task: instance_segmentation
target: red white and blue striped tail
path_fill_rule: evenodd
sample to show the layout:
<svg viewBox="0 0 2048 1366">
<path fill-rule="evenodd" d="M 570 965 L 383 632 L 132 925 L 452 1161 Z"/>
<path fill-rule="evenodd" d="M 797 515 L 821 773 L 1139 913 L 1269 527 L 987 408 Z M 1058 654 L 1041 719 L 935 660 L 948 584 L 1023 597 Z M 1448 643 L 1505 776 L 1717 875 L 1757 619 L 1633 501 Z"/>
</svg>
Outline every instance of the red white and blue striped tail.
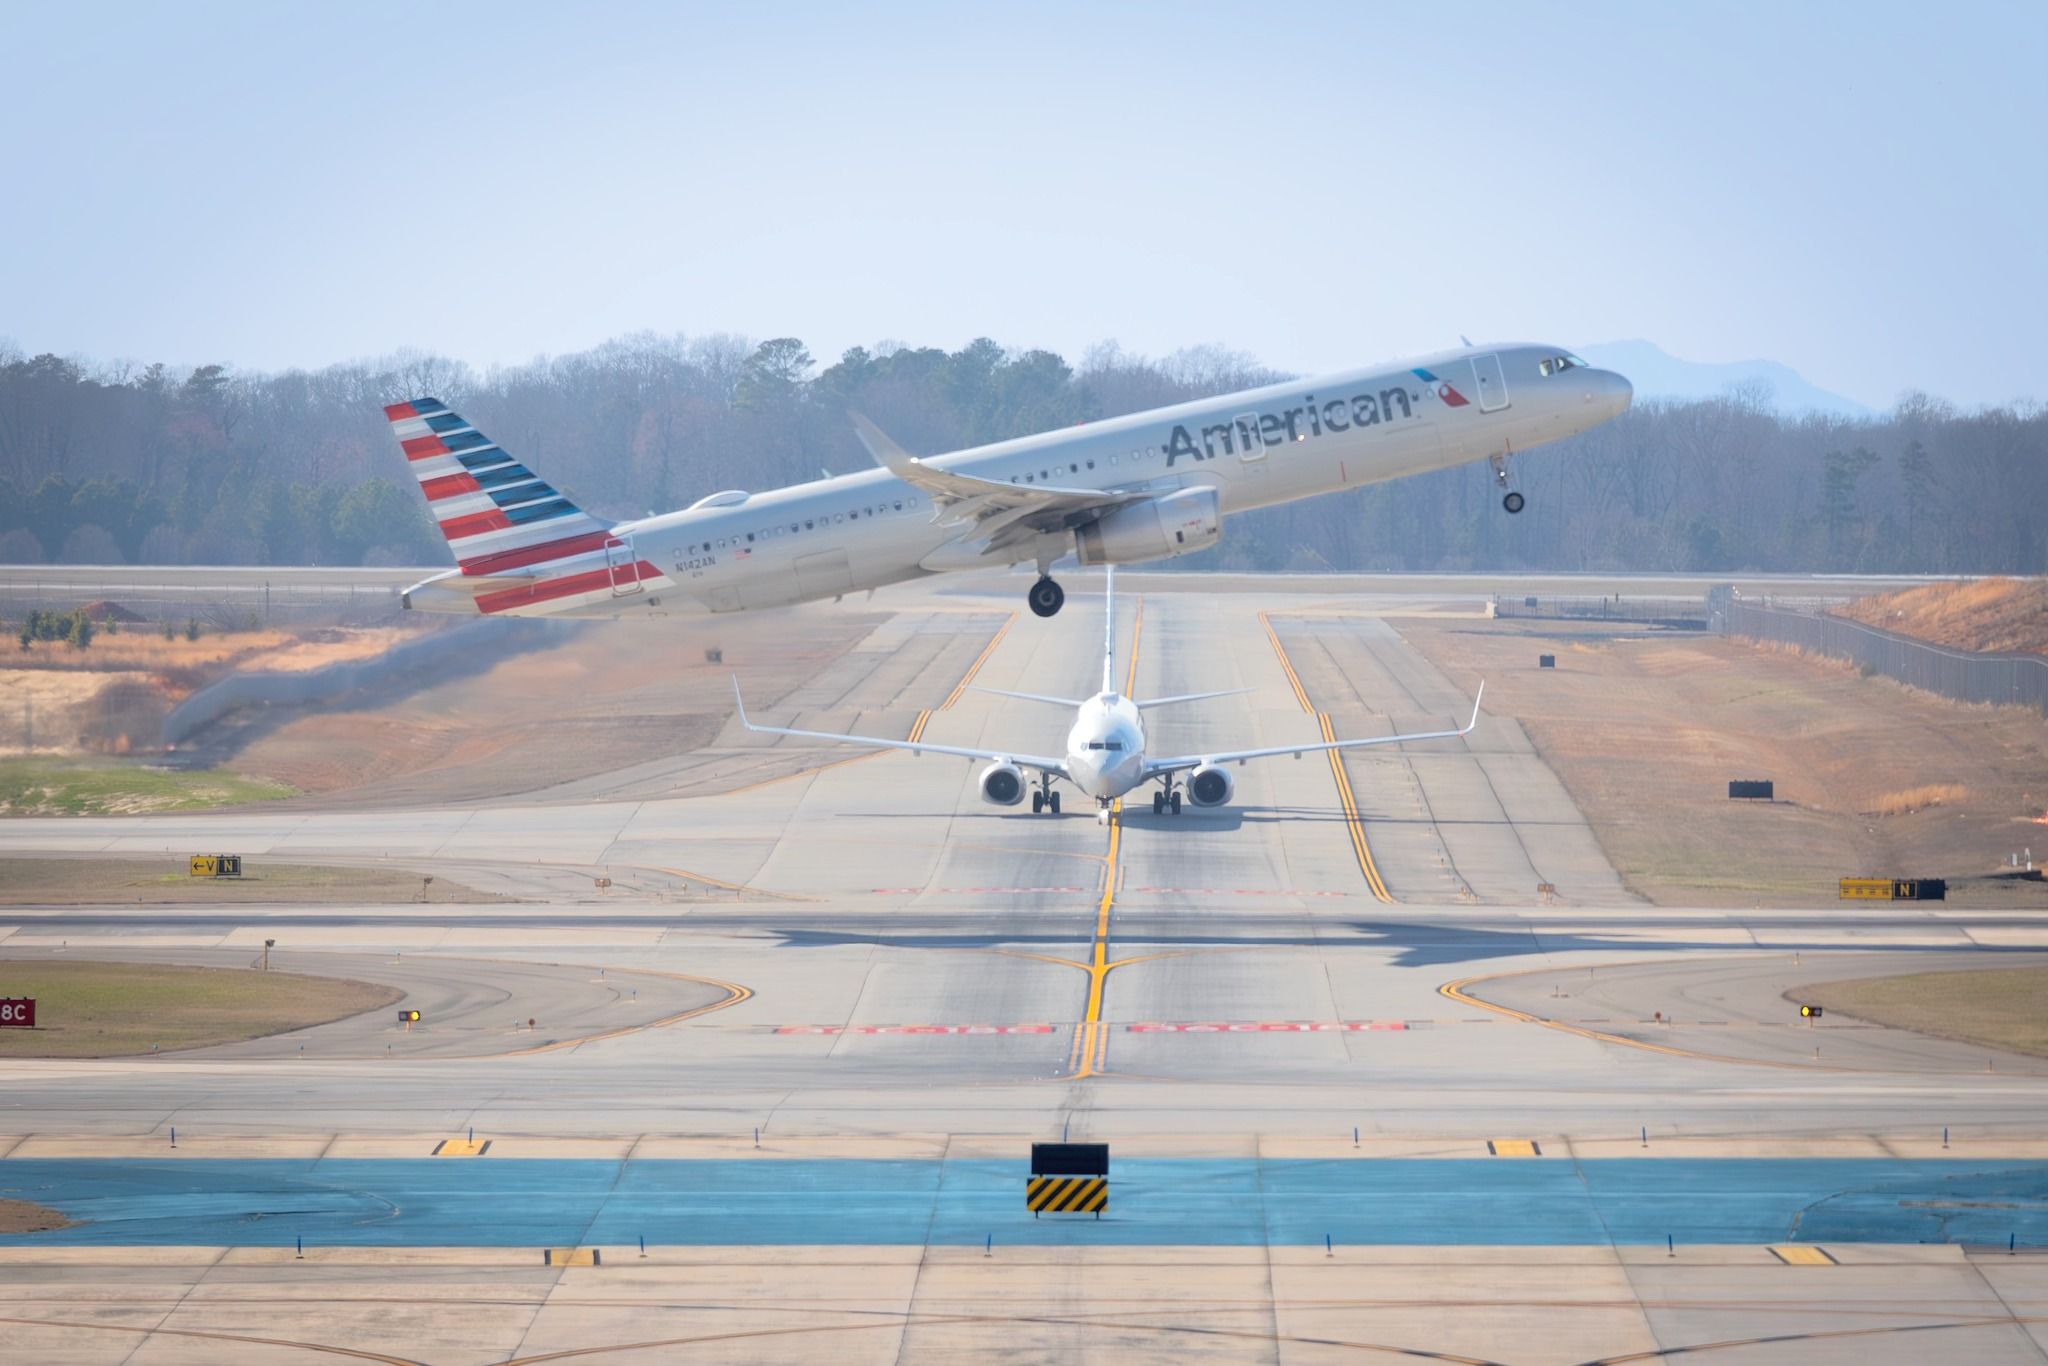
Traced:
<svg viewBox="0 0 2048 1366">
<path fill-rule="evenodd" d="M 383 409 L 439 526 L 464 574 L 487 576 L 518 570 L 530 574 L 551 572 L 552 562 L 595 553 L 600 565 L 610 526 L 582 510 L 435 398 L 420 398 Z"/>
</svg>

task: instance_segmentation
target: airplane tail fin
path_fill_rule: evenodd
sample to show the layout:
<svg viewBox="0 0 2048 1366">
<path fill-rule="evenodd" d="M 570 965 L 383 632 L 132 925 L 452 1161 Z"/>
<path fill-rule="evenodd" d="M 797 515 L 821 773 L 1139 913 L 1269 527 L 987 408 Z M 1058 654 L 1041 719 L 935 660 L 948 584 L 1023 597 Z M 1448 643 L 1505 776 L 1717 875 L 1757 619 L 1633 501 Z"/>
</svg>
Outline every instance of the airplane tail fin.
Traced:
<svg viewBox="0 0 2048 1366">
<path fill-rule="evenodd" d="M 593 555 L 601 567 L 610 524 L 588 514 L 435 398 L 426 397 L 388 406 L 383 410 L 464 576 L 497 575 L 517 570 L 535 578 L 553 574 L 571 559 Z"/>
</svg>

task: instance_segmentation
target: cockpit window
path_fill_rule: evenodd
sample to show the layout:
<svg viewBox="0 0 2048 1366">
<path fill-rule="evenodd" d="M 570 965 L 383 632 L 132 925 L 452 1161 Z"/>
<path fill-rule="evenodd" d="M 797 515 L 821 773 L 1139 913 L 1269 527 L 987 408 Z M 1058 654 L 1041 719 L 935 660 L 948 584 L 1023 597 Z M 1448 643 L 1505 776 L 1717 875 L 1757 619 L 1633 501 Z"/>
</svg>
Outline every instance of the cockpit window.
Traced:
<svg viewBox="0 0 2048 1366">
<path fill-rule="evenodd" d="M 1539 373 L 1546 377 L 1574 368 L 1590 368 L 1587 362 L 1569 353 L 1548 358 L 1539 362 Z"/>
</svg>

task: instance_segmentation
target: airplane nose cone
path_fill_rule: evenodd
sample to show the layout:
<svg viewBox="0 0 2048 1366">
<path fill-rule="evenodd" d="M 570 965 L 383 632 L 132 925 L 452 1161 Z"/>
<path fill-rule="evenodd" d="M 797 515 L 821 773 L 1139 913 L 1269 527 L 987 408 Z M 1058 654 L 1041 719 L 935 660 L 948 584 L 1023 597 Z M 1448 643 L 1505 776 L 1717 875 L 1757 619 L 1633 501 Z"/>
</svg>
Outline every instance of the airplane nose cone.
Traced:
<svg viewBox="0 0 2048 1366">
<path fill-rule="evenodd" d="M 1592 371 L 1587 378 L 1587 386 L 1583 396 L 1584 402 L 1598 412 L 1598 421 L 1605 421 L 1626 412 L 1631 405 L 1633 396 L 1633 385 L 1622 375 L 1607 371 Z"/>
<path fill-rule="evenodd" d="M 1614 414 L 1618 415 L 1628 410 L 1632 403 L 1633 387 L 1631 382 L 1617 373 L 1609 372 L 1612 391 L 1611 400 Z"/>
</svg>

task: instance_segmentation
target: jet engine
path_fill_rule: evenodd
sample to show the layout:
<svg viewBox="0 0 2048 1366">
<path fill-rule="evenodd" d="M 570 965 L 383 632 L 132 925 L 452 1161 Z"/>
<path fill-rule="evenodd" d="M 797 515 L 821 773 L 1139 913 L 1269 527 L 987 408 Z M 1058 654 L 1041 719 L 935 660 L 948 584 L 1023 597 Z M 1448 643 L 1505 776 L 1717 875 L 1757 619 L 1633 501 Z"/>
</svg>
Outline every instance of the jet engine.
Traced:
<svg viewBox="0 0 2048 1366">
<path fill-rule="evenodd" d="M 1189 799 L 1197 807 L 1214 807 L 1230 802 L 1235 786 L 1227 768 L 1213 764 L 1202 764 L 1190 774 L 1185 784 Z"/>
<path fill-rule="evenodd" d="M 1220 538 L 1220 498 L 1214 487 L 1191 488 L 1123 507 L 1076 531 L 1078 558 L 1083 565 L 1128 564 L 1175 557 L 1212 547 Z"/>
<path fill-rule="evenodd" d="M 1025 790 L 1024 776 L 1019 768 L 1007 762 L 997 762 L 984 769 L 978 780 L 981 796 L 987 802 L 1001 806 L 1014 806 L 1022 801 Z"/>
</svg>

